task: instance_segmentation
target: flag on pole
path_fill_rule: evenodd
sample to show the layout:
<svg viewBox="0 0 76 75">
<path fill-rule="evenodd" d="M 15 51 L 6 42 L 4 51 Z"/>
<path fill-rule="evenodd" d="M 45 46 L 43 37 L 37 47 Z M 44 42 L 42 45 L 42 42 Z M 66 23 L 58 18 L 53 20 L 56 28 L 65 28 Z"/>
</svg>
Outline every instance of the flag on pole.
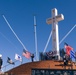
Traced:
<svg viewBox="0 0 76 75">
<path fill-rule="evenodd" d="M 8 57 L 7 58 L 7 62 L 10 64 L 14 64 L 12 65 L 16 64 Z"/>
<path fill-rule="evenodd" d="M 25 50 L 23 50 L 23 54 L 22 55 L 28 59 L 30 59 L 31 55 L 31 53 Z"/>
<path fill-rule="evenodd" d="M 16 54 L 15 55 L 15 59 L 21 61 L 22 61 L 22 57 L 20 55 Z"/>
<path fill-rule="evenodd" d="M 66 43 L 65 44 L 66 53 L 69 57 L 70 55 L 70 51 L 74 49 Z"/>
</svg>

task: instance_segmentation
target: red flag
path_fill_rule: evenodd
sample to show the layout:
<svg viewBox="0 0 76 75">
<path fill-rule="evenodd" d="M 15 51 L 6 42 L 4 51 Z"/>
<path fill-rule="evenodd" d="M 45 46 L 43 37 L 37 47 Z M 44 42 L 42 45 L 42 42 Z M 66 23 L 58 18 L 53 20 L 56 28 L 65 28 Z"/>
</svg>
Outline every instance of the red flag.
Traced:
<svg viewBox="0 0 76 75">
<path fill-rule="evenodd" d="M 70 46 L 66 45 L 65 44 L 66 54 L 70 56 L 70 51 L 74 49 Z"/>
<path fill-rule="evenodd" d="M 31 53 L 27 51 L 23 51 L 23 54 L 22 55 L 27 58 L 29 59 L 31 57 Z"/>
</svg>

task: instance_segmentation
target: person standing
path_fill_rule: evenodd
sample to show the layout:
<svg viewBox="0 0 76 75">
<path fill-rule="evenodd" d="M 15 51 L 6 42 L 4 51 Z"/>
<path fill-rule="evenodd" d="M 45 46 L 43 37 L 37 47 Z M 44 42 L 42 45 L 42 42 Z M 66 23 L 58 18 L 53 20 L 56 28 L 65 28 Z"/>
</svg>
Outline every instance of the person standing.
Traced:
<svg viewBox="0 0 76 75">
<path fill-rule="evenodd" d="M 66 53 L 63 58 L 64 64 L 64 65 L 68 65 L 68 55 Z"/>
<path fill-rule="evenodd" d="M 2 63 L 3 65 L 2 55 L 0 53 L 0 70 L 1 72 Z"/>
<path fill-rule="evenodd" d="M 31 54 L 31 59 L 33 63 L 34 60 L 34 54 Z"/>
</svg>

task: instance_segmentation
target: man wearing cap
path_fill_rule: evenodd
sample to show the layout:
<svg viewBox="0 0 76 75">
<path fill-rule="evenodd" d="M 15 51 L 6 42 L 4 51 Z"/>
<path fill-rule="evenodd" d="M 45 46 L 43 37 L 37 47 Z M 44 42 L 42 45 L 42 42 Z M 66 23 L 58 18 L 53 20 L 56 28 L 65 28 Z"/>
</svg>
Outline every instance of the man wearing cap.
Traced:
<svg viewBox="0 0 76 75">
<path fill-rule="evenodd" d="M 0 69 L 1 71 L 1 67 L 3 63 L 2 56 L 0 53 Z"/>
</svg>

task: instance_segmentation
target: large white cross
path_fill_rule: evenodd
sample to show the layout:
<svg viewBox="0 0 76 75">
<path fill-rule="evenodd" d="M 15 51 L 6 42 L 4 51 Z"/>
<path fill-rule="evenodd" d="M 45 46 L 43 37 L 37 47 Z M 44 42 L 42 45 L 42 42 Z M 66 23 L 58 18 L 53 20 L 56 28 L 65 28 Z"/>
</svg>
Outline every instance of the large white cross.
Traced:
<svg viewBox="0 0 76 75">
<path fill-rule="evenodd" d="M 57 58 L 60 59 L 59 46 L 59 41 L 58 28 L 58 21 L 60 21 L 64 19 L 64 18 L 63 14 L 58 15 L 57 10 L 55 7 L 53 10 L 52 8 L 52 18 L 49 18 L 46 20 L 47 24 L 52 24 L 52 50 L 58 52 L 55 54 L 59 57 Z"/>
</svg>

